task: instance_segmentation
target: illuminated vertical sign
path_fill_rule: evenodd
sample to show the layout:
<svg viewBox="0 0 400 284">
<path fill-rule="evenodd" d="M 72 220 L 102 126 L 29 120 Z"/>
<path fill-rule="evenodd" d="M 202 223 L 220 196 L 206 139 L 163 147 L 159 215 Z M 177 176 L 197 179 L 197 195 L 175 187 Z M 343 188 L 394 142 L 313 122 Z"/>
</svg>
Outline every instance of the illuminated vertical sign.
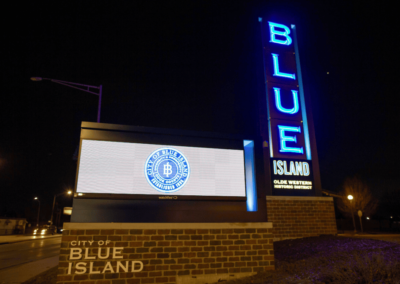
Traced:
<svg viewBox="0 0 400 284">
<path fill-rule="evenodd" d="M 268 133 L 261 133 L 268 142 L 273 192 L 277 193 L 280 190 L 307 190 L 306 195 L 314 194 L 313 176 L 311 165 L 313 161 L 310 142 L 309 128 L 300 67 L 295 25 L 272 21 L 266 21 L 259 17 L 262 29 L 266 94 L 266 109 L 262 124 L 267 124 Z M 310 173 L 306 175 L 297 173 L 303 173 L 303 168 Z"/>
</svg>

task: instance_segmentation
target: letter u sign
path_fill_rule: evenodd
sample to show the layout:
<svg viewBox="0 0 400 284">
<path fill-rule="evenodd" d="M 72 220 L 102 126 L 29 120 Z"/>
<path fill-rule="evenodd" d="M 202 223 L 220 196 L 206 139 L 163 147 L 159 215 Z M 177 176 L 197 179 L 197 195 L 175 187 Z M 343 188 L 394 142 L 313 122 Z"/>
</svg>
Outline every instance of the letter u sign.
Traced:
<svg viewBox="0 0 400 284">
<path fill-rule="evenodd" d="M 296 114 L 299 110 L 299 102 L 298 91 L 292 90 L 291 90 L 293 98 L 293 108 L 289 109 L 282 106 L 280 88 L 275 87 L 272 89 L 274 90 L 275 100 L 275 104 L 278 110 L 283 113 L 292 114 Z"/>
</svg>

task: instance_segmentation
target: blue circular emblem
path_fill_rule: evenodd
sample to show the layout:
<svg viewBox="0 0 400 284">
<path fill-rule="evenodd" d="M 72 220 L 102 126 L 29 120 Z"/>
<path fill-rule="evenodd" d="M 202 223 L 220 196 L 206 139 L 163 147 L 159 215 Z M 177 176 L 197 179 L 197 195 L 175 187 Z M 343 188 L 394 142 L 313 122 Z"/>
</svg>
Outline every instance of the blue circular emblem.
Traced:
<svg viewBox="0 0 400 284">
<path fill-rule="evenodd" d="M 163 193 L 171 193 L 180 190 L 186 183 L 189 178 L 190 172 L 190 167 L 187 159 L 182 153 L 175 149 L 167 147 L 169 148 L 161 148 L 153 152 L 146 161 L 145 166 L 145 175 L 148 182 L 154 189 Z"/>
</svg>

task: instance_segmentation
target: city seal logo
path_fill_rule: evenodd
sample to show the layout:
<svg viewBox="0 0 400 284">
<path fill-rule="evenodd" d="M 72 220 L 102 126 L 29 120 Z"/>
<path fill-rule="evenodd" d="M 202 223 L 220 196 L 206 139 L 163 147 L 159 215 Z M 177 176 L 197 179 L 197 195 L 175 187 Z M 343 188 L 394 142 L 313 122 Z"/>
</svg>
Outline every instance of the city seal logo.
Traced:
<svg viewBox="0 0 400 284">
<path fill-rule="evenodd" d="M 182 153 L 175 149 L 167 147 L 169 148 L 161 148 L 153 152 L 148 158 L 145 164 L 145 175 L 148 182 L 155 190 L 164 193 L 172 193 L 178 191 L 185 185 L 189 178 L 190 174 L 190 167 L 187 159 Z"/>
</svg>

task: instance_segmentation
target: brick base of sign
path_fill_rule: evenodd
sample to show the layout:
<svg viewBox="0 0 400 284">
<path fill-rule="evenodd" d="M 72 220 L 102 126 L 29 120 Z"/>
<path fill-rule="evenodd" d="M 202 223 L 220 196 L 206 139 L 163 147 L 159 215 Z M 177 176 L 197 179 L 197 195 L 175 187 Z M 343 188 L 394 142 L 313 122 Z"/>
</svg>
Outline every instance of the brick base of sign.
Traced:
<svg viewBox="0 0 400 284">
<path fill-rule="evenodd" d="M 324 234 L 337 235 L 337 230 L 333 199 L 332 197 L 303 197 L 281 196 L 267 196 L 267 211 L 268 221 L 273 223 L 274 227 L 273 229 L 274 241 L 297 238 L 323 235 Z"/>
<path fill-rule="evenodd" d="M 97 284 L 188 283 L 205 283 L 204 280 L 225 280 L 255 274 L 259 271 L 274 270 L 274 255 L 273 246 L 272 223 L 97 223 L 65 223 L 61 246 L 59 267 L 57 283 Z"/>
</svg>

